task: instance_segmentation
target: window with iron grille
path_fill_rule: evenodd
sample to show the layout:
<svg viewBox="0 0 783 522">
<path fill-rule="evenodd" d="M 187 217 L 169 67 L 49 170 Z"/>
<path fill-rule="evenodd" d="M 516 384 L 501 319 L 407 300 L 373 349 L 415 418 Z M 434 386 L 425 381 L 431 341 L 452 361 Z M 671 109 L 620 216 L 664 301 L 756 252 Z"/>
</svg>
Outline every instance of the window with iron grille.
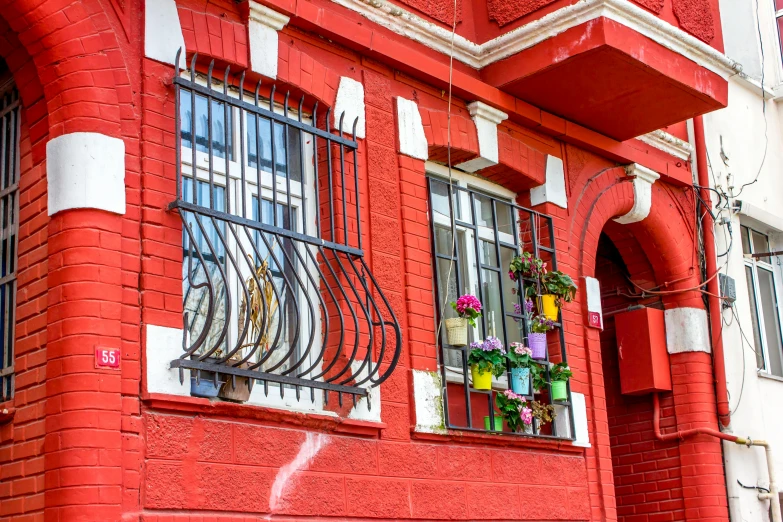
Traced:
<svg viewBox="0 0 783 522">
<path fill-rule="evenodd" d="M 513 342 L 526 342 L 530 316 L 524 310 L 522 297 L 530 286 L 536 286 L 538 282 L 531 279 L 512 280 L 508 275 L 510 261 L 516 254 L 527 251 L 544 260 L 552 270 L 557 269 L 552 218 L 515 204 L 516 195 L 487 180 L 428 162 L 429 202 L 439 321 L 454 317 L 457 313 L 448 305 L 463 294 L 477 295 L 483 306 L 482 314 L 475 328 L 468 328 L 468 345 L 459 347 L 450 345 L 444 327 L 440 327 L 439 350 L 444 392 L 446 425 L 453 429 L 487 431 L 510 431 L 501 425 L 497 425 L 495 401 L 497 394 L 509 389 L 510 372 L 493 379 L 492 390 L 473 389 L 468 362 L 470 343 L 491 336 L 498 337 L 506 348 Z M 536 392 L 532 383 L 524 395 L 527 401 L 553 407 L 558 418 L 547 424 L 534 421 L 527 435 L 573 439 L 574 432 L 569 387 L 568 400 L 552 403 L 549 371 L 551 355 L 557 362 L 567 360 L 563 332 L 558 322 L 555 330 L 549 334 L 549 355 L 537 362 L 542 371 L 541 378 L 545 384 Z"/>
<path fill-rule="evenodd" d="M 0 218 L 2 225 L 0 229 L 0 335 L 2 339 L 2 358 L 0 358 L 0 402 L 10 399 L 14 396 L 14 345 L 16 306 L 16 284 L 19 203 L 18 198 L 18 187 L 20 170 L 19 145 L 20 128 L 19 97 L 15 86 L 8 84 L 4 87 L 0 87 Z"/>
<path fill-rule="evenodd" d="M 197 56 L 193 57 L 188 73 L 176 78 L 178 191 L 173 207 L 179 211 L 183 226 L 183 297 L 184 353 L 171 366 L 191 372 L 192 391 L 205 379 L 223 390 L 259 386 L 268 402 L 298 402 L 316 410 L 328 403 L 331 394 L 341 404 L 346 393 L 355 400 L 385 380 L 395 368 L 402 348 L 399 323 L 363 257 L 360 193 L 356 136 L 330 128 L 331 110 L 323 112 L 303 96 L 291 104 L 289 93 L 277 94 L 275 85 L 256 84 L 252 93 L 245 92 L 244 77 L 232 78 L 227 68 L 221 82 L 213 78 L 211 63 L 205 76 L 196 72 Z M 338 128 L 345 128 L 340 115 Z"/>
<path fill-rule="evenodd" d="M 741 226 L 742 249 L 745 256 L 745 269 L 753 331 L 753 338 L 758 370 L 783 378 L 783 341 L 781 337 L 781 330 L 776 269 L 773 264 L 778 258 L 761 255 L 770 253 L 770 246 L 768 236 L 746 226 Z"/>
</svg>

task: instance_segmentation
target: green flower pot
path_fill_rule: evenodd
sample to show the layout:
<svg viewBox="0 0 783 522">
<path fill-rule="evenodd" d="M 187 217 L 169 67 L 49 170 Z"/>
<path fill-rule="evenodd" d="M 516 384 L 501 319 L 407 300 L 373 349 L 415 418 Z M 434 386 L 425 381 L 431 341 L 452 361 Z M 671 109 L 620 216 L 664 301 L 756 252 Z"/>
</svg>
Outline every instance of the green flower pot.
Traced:
<svg viewBox="0 0 783 522">
<path fill-rule="evenodd" d="M 566 401 L 568 396 L 567 395 L 567 390 L 566 381 L 555 381 L 551 383 L 552 401 Z"/>
<path fill-rule="evenodd" d="M 503 431 L 503 417 L 495 415 L 494 419 L 494 423 L 495 427 L 494 431 Z M 490 417 L 485 415 L 484 420 L 484 424 L 485 430 L 489 431 L 491 430 L 490 421 Z"/>
</svg>

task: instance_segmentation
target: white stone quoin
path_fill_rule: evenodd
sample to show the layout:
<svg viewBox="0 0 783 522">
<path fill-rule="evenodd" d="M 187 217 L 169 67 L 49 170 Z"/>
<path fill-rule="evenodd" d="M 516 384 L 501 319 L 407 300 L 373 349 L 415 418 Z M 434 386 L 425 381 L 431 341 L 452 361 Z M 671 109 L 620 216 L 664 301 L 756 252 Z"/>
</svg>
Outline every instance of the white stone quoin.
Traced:
<svg viewBox="0 0 783 522">
<path fill-rule="evenodd" d="M 422 122 L 421 115 L 415 102 L 398 96 L 396 100 L 398 129 L 399 153 L 418 159 L 423 160 L 428 160 L 428 145 Z"/>
<path fill-rule="evenodd" d="M 603 321 L 601 300 L 600 287 L 600 283 L 598 279 L 591 277 L 584 277 L 585 291 L 587 298 L 587 307 L 588 313 L 597 313 L 600 319 L 599 329 L 603 329 Z"/>
<path fill-rule="evenodd" d="M 474 172 L 497 164 L 499 160 L 497 125 L 508 118 L 507 114 L 492 107 L 482 102 L 477 101 L 468 104 L 468 109 L 475 124 L 478 138 L 479 152 L 479 157 L 463 163 L 456 165 L 456 167 L 467 172 Z"/>
<path fill-rule="evenodd" d="M 175 0 L 145 0 L 145 56 L 158 61 L 174 65 L 177 51 L 181 49 L 179 68 L 186 68 L 185 49 L 185 44 Z"/>
<path fill-rule="evenodd" d="M 613 220 L 621 224 L 627 224 L 639 222 L 646 218 L 649 214 L 652 203 L 652 186 L 656 180 L 661 176 L 658 173 L 644 166 L 635 163 L 626 166 L 627 175 L 633 178 L 634 200 L 634 204 L 631 210 L 626 214 Z"/>
<path fill-rule="evenodd" d="M 123 215 L 126 211 L 125 188 L 125 151 L 124 142 L 120 139 L 93 132 L 77 132 L 60 136 L 49 141 L 46 148 L 48 211 L 49 217 L 63 210 L 82 208 L 91 208 Z"/>
<path fill-rule="evenodd" d="M 275 11 L 254 1 L 249 0 L 249 15 L 248 28 L 251 70 L 262 75 L 273 79 L 277 77 L 278 67 L 278 31 L 282 30 L 289 21 L 289 17 Z"/>
<path fill-rule="evenodd" d="M 564 167 L 562 159 L 551 155 L 547 155 L 545 171 L 546 171 L 545 184 L 532 188 L 530 192 L 531 198 L 531 205 L 536 206 L 545 203 L 552 203 L 562 208 L 567 208 L 567 197 L 565 184 Z"/>
<path fill-rule="evenodd" d="M 356 121 L 356 137 L 360 138 L 364 138 L 366 134 L 364 91 L 363 85 L 359 82 L 353 79 L 346 77 L 341 77 L 336 97 L 335 106 L 333 113 L 334 121 L 334 127 L 339 128 L 340 121 L 342 116 L 342 132 L 350 134 L 353 132 L 354 121 Z"/>
<path fill-rule="evenodd" d="M 190 371 L 185 369 L 183 384 L 179 379 L 179 370 L 170 368 L 171 361 L 180 357 L 183 353 L 182 347 L 183 329 L 165 327 L 153 325 L 146 325 L 146 341 L 145 345 L 146 365 L 146 387 L 148 393 L 158 393 L 185 396 L 190 396 Z"/>
<path fill-rule="evenodd" d="M 706 310 L 688 307 L 682 307 L 666 310 L 664 315 L 666 334 L 667 350 L 669 354 L 692 352 L 700 352 L 711 353 L 711 348 Z"/>
<path fill-rule="evenodd" d="M 416 432 L 441 433 L 445 432 L 444 404 L 441 389 L 441 378 L 438 373 L 419 370 L 412 370 L 413 377 L 414 401 L 416 420 Z"/>
</svg>

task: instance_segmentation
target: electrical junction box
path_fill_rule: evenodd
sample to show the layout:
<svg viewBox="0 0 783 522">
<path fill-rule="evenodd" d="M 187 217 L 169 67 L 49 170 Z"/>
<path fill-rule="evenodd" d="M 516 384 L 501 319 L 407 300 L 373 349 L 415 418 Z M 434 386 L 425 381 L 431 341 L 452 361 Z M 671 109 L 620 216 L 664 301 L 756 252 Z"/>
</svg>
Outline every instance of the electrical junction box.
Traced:
<svg viewBox="0 0 783 522">
<path fill-rule="evenodd" d="M 651 308 L 643 308 L 615 314 L 615 320 L 621 390 L 622 395 L 640 395 L 654 392 L 671 391 L 672 387 L 669 358 L 666 345 L 664 311 Z"/>
<path fill-rule="evenodd" d="M 720 296 L 724 298 L 722 301 L 723 308 L 730 308 L 736 299 L 736 289 L 735 280 L 731 277 L 721 273 L 719 273 L 719 282 Z"/>
</svg>

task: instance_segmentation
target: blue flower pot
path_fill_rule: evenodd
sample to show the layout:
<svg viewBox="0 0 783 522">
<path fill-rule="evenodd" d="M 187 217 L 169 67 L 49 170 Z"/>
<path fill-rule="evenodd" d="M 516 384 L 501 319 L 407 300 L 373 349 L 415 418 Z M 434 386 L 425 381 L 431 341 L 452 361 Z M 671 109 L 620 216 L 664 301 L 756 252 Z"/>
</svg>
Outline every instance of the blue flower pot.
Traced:
<svg viewBox="0 0 783 522">
<path fill-rule="evenodd" d="M 215 385 L 213 372 L 202 371 L 198 383 L 195 374 L 194 370 L 191 374 L 191 396 L 206 398 L 213 398 L 218 397 L 221 387 L 225 381 L 218 379 L 217 385 Z"/>
<path fill-rule="evenodd" d="M 528 395 L 530 390 L 530 368 L 511 368 L 511 387 L 513 392 L 522 395 Z"/>
</svg>

